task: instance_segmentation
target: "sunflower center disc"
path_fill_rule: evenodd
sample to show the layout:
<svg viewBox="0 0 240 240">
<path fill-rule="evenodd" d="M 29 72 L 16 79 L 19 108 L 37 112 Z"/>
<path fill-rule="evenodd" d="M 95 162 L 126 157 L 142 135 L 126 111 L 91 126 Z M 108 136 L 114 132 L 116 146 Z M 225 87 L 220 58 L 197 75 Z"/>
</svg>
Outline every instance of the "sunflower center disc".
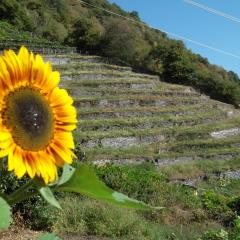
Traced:
<svg viewBox="0 0 240 240">
<path fill-rule="evenodd" d="M 54 129 L 54 120 L 52 110 L 49 105 L 46 99 L 36 90 L 26 87 L 22 87 L 9 94 L 5 99 L 6 107 L 3 113 L 4 124 L 10 129 L 12 130 L 12 135 L 14 140 L 17 145 L 26 150 L 33 151 L 38 151 L 44 149 L 49 143 L 53 135 Z"/>
</svg>

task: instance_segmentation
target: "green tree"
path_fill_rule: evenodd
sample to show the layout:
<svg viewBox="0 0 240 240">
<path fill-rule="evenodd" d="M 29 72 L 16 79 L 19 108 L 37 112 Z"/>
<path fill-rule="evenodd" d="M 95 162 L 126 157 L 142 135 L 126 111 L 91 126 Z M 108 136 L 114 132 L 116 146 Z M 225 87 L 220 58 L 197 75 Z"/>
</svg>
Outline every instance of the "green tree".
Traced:
<svg viewBox="0 0 240 240">
<path fill-rule="evenodd" d="M 145 57 L 148 53 L 150 49 L 149 45 L 143 38 L 136 28 L 131 24 L 127 21 L 113 18 L 106 18 L 104 24 L 106 31 L 104 35 L 103 40 L 101 44 L 101 53 L 106 56 L 118 62 L 125 62 L 126 64 L 130 64 L 134 66 L 139 66 L 142 62 Z"/>
<path fill-rule="evenodd" d="M 69 36 L 67 40 L 68 43 L 75 46 L 81 51 L 88 51 L 91 53 L 95 53 L 98 49 L 104 29 L 97 19 L 94 17 L 88 18 L 84 17 L 80 17 L 82 18 L 77 19 L 73 26 L 73 29 Z"/>
<path fill-rule="evenodd" d="M 28 30 L 28 31 L 32 29 L 32 25 L 30 19 L 29 19 L 25 8 L 23 8 L 19 2 L 15 0 L 2 0 L 0 3 L 0 19 L 3 20 L 7 20 L 12 24 L 18 27 L 19 29 Z"/>
</svg>

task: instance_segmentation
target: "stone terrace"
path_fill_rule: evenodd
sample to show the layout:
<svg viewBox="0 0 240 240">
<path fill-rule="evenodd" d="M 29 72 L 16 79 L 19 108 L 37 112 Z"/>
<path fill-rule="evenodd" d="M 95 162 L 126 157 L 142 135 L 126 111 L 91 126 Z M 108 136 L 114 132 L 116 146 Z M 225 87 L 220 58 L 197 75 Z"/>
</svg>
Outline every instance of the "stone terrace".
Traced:
<svg viewBox="0 0 240 240">
<path fill-rule="evenodd" d="M 87 160 L 99 164 L 111 162 L 119 164 L 136 164 L 150 161 L 159 166 L 166 164 L 181 163 L 196 160 L 204 160 L 208 159 L 215 160 L 231 159 L 240 155 L 240 126 L 239 111 L 230 105 L 215 101 L 189 87 L 161 82 L 157 76 L 142 74 L 133 72 L 131 68 L 107 64 L 99 56 L 63 55 L 57 56 L 45 56 L 45 60 L 53 61 L 53 68 L 61 71 L 61 84 L 74 98 L 78 113 L 79 124 L 75 136 L 76 143 L 81 143 L 81 149 L 85 154 Z"/>
</svg>

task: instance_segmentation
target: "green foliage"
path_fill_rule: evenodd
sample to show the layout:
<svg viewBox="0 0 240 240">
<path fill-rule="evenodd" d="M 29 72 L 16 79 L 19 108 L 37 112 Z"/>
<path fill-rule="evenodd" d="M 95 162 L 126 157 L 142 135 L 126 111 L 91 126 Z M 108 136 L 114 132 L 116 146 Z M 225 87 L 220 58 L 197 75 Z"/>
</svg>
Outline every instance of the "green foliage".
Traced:
<svg viewBox="0 0 240 240">
<path fill-rule="evenodd" d="M 191 217 L 198 219 L 202 219 L 200 211 L 198 211 L 201 207 L 201 200 L 194 195 L 194 191 L 189 188 L 184 186 L 180 186 L 169 183 L 165 176 L 155 170 L 151 164 L 143 164 L 135 167 L 125 166 L 106 165 L 98 168 L 97 169 L 98 174 L 105 183 L 110 187 L 116 190 L 124 193 L 130 196 L 130 197 L 135 198 L 154 206 L 162 206 L 166 207 L 166 211 L 180 204 L 183 208 L 188 209 L 196 208 L 196 210 Z M 154 221 L 160 221 L 163 215 L 161 211 L 156 211 L 153 213 L 144 213 L 145 217 Z M 176 216 L 175 222 L 182 221 L 182 216 Z M 188 217 L 183 221 L 189 221 Z"/>
<path fill-rule="evenodd" d="M 11 212 L 10 206 L 7 203 L 1 196 L 0 199 L 0 213 L 1 211 L 0 220 L 0 232 L 3 229 L 8 228 L 10 225 L 12 221 Z"/>
<path fill-rule="evenodd" d="M 78 50 L 84 52 L 88 51 L 91 53 L 97 52 L 101 38 L 102 35 L 104 30 L 102 26 L 96 18 L 94 17 L 86 18 L 88 17 L 79 17 L 75 22 L 73 25 L 73 29 L 71 33 L 69 35 L 67 40 L 66 41 L 72 45 L 77 47 Z"/>
<path fill-rule="evenodd" d="M 51 40 L 63 42 L 68 35 L 68 32 L 64 25 L 60 23 L 53 19 L 50 19 L 47 24 L 47 25 L 41 28 L 41 35 L 45 38 Z"/>
<path fill-rule="evenodd" d="M 6 20 L 8 21 L 19 28 L 19 29 L 30 30 L 32 29 L 32 24 L 28 16 L 26 9 L 20 5 L 19 1 L 13 0 L 2 0 L 0 4 L 0 19 L 2 20 Z"/>
<path fill-rule="evenodd" d="M 139 235 L 138 231 L 142 231 L 141 226 L 141 222 L 138 217 L 135 213 L 129 210 L 125 210 L 111 206 L 112 205 L 105 205 L 101 203 L 94 201 L 87 200 L 79 201 L 79 198 L 75 197 L 67 197 L 62 200 L 61 204 L 63 207 L 63 211 L 58 211 L 51 215 L 56 217 L 53 218 L 53 229 L 60 233 L 68 233 L 89 234 L 101 236 L 116 237 L 120 237 L 132 235 L 133 232 Z"/>
<path fill-rule="evenodd" d="M 159 191 L 163 181 L 165 181 L 164 177 L 153 171 L 153 167 L 150 165 L 142 165 L 135 168 L 127 166 L 104 165 L 106 166 L 96 168 L 98 174 L 108 186 L 121 192 L 123 192 L 131 196 L 131 197 L 139 199 L 145 202 L 154 202 L 153 196 Z"/>
<path fill-rule="evenodd" d="M 238 235 L 239 233 L 240 235 L 240 216 L 236 216 L 238 217 L 234 220 L 234 228 Z"/>
<path fill-rule="evenodd" d="M 28 226 L 29 228 L 38 230 L 39 229 L 43 229 L 47 230 L 49 227 L 48 215 L 44 212 L 42 212 L 42 208 L 46 205 L 45 201 L 39 196 L 35 196 L 30 199 L 14 205 L 12 210 L 14 215 L 21 216 L 20 218 L 24 224 Z M 6 194 L 10 194 L 16 191 L 28 181 L 28 179 L 24 178 L 20 180 L 14 175 L 8 172 L 6 168 L 7 167 L 5 167 L 0 170 L 0 192 L 2 192 Z M 1 160 L 4 166 L 6 166 L 5 161 L 7 160 Z"/>
<path fill-rule="evenodd" d="M 85 164 L 81 164 L 75 169 L 69 166 L 69 167 L 73 171 L 69 171 L 66 166 L 63 173 L 65 176 L 67 173 L 71 176 L 67 181 L 63 181 L 60 179 L 61 184 L 59 184 L 55 191 L 72 192 L 79 193 L 89 197 L 109 203 L 115 204 L 120 206 L 144 210 L 149 210 L 154 208 L 142 202 L 132 199 L 125 195 L 121 193 L 115 191 L 108 187 L 101 181 L 100 181 L 91 167 Z M 45 194 L 45 198 L 49 200 L 56 205 L 54 200 L 49 194 Z"/>
<path fill-rule="evenodd" d="M 157 224 L 146 220 L 136 211 L 127 209 L 119 208 L 112 205 L 108 205 L 88 199 L 80 199 L 75 196 L 69 196 L 63 198 L 60 203 L 63 207 L 64 211 L 59 211 L 55 209 L 48 214 L 51 216 L 52 227 L 53 231 L 59 233 L 82 235 L 93 235 L 107 237 L 112 239 L 147 240 L 167 240 L 171 239 L 176 240 L 193 240 L 197 235 L 196 231 L 188 227 L 183 226 L 181 230 L 176 226 L 169 226 L 162 223 Z"/>
<path fill-rule="evenodd" d="M 210 231 L 206 232 L 202 238 L 198 240 L 229 240 L 229 236 L 228 232 L 224 231 L 226 230 L 220 229 L 222 230 Z"/>
<path fill-rule="evenodd" d="M 233 228 L 231 232 L 227 231 L 223 229 L 217 230 L 211 230 L 204 233 L 202 237 L 197 240 L 239 240 L 240 238 L 240 218 L 238 215 L 237 217 L 233 222 Z"/>
<path fill-rule="evenodd" d="M 234 211 L 228 206 L 229 202 L 229 198 L 223 195 L 217 193 L 211 190 L 209 190 L 204 193 L 202 197 L 203 206 L 205 207 L 210 215 L 220 221 L 228 225 L 231 223 L 236 216 Z"/>
<path fill-rule="evenodd" d="M 107 18 L 104 23 L 105 31 L 101 45 L 101 54 L 111 59 L 116 62 L 123 62 L 127 64 L 138 66 L 143 60 L 146 56 L 149 50 L 148 44 L 142 37 L 138 30 L 133 26 L 129 22 L 117 19 L 111 18 Z"/>
</svg>

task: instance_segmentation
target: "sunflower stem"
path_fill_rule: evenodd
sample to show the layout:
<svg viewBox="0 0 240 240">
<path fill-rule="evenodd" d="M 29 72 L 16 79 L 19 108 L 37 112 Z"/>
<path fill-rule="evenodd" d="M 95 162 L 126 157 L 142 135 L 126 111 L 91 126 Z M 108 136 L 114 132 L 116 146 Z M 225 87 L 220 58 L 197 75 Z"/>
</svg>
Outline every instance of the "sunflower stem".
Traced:
<svg viewBox="0 0 240 240">
<path fill-rule="evenodd" d="M 17 203 L 27 199 L 33 196 L 37 193 L 35 190 L 33 192 L 29 192 L 29 189 L 33 186 L 33 182 L 32 181 L 28 181 L 27 183 L 22 186 L 16 191 L 9 196 L 8 199 L 8 203 L 11 205 L 13 205 Z"/>
</svg>

